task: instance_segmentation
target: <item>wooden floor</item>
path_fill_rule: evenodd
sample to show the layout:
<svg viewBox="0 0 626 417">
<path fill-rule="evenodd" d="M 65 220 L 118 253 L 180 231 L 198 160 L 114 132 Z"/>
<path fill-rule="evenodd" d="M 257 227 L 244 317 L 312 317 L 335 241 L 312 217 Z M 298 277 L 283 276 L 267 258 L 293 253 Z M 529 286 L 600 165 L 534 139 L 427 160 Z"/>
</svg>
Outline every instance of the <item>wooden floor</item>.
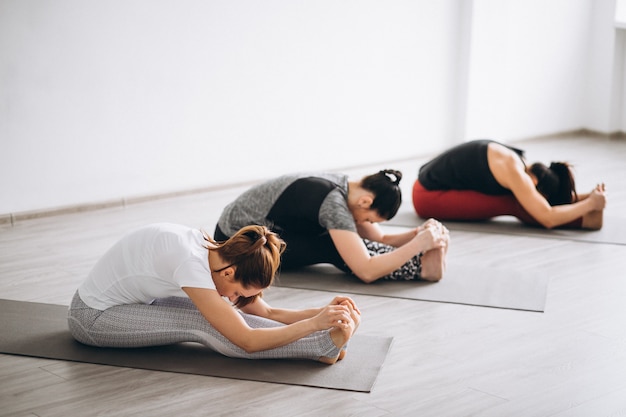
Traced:
<svg viewBox="0 0 626 417">
<path fill-rule="evenodd" d="M 449 256 L 467 263 L 510 267 L 550 276 L 546 312 L 538 313 L 367 296 L 353 296 L 364 312 L 360 333 L 395 337 L 391 350 L 371 394 L 245 381 L 0 355 L 0 416 L 221 416 L 525 416 L 626 416 L 626 246 L 454 231 Z M 26 220 L 0 226 L 0 298 L 66 304 L 96 259 L 128 228 L 154 221 L 173 221 L 212 231 L 219 212 L 242 189 L 229 189 L 113 208 Z M 586 191 L 605 180 L 610 194 L 606 216 L 626 216 L 626 140 L 578 135 L 521 142 L 531 161 L 567 160 L 575 163 L 579 190 Z M 332 296 L 326 292 L 273 288 L 265 294 L 270 303 L 288 308 L 324 305 Z M 406 204 L 410 202 L 410 187 L 423 158 L 346 171 L 356 178 L 386 166 L 403 169 Z"/>
</svg>

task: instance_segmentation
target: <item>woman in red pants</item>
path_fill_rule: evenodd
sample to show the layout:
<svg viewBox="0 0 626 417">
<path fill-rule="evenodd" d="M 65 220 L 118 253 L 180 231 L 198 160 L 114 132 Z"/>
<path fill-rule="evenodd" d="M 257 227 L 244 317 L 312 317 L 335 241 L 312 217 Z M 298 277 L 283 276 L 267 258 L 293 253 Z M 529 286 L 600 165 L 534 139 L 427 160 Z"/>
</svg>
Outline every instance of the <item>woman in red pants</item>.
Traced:
<svg viewBox="0 0 626 417">
<path fill-rule="evenodd" d="M 575 184 L 570 165 L 563 162 L 553 162 L 549 167 L 541 163 L 527 165 L 524 159 L 524 151 L 492 140 L 474 140 L 453 147 L 422 166 L 413 188 L 413 204 L 418 215 L 423 218 L 435 218 L 441 220 L 484 220 L 503 215 L 511 215 L 528 224 L 549 228 L 562 227 L 596 229 L 602 228 L 602 215 L 606 202 L 605 184 L 599 184 L 588 194 L 580 195 L 576 193 Z"/>
</svg>

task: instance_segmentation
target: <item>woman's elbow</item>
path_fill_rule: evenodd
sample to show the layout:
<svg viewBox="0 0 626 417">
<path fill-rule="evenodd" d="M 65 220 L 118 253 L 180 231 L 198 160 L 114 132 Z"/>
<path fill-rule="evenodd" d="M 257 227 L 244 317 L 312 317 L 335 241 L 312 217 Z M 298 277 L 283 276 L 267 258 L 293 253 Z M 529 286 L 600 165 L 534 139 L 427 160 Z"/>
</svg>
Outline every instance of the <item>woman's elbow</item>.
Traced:
<svg viewBox="0 0 626 417">
<path fill-rule="evenodd" d="M 251 347 L 243 347 L 245 348 L 241 348 L 248 354 L 253 354 L 261 350 L 262 349 L 259 349 Z"/>
<path fill-rule="evenodd" d="M 256 353 L 257 352 L 264 349 L 260 348 L 250 341 L 243 341 L 245 342 L 236 343 L 237 346 L 243 350 L 248 354 Z"/>
<path fill-rule="evenodd" d="M 359 279 L 365 283 L 371 283 L 381 277 L 373 274 L 368 271 L 361 271 L 357 272 L 353 271 L 353 274 L 359 278 Z"/>
<path fill-rule="evenodd" d="M 548 229 L 552 229 L 559 226 L 560 225 L 556 222 L 550 219 L 546 219 L 544 220 L 540 220 L 539 223 L 543 228 Z"/>
<path fill-rule="evenodd" d="M 243 350 L 248 354 L 257 352 L 264 349 L 255 341 L 254 335 L 252 333 L 244 336 L 240 335 L 235 339 L 229 339 L 234 345 Z"/>
<path fill-rule="evenodd" d="M 547 229 L 552 229 L 558 226 L 557 220 L 557 214 L 552 210 L 541 213 L 531 214 L 531 220 L 522 219 L 522 223 L 537 227 L 541 227 Z"/>
</svg>

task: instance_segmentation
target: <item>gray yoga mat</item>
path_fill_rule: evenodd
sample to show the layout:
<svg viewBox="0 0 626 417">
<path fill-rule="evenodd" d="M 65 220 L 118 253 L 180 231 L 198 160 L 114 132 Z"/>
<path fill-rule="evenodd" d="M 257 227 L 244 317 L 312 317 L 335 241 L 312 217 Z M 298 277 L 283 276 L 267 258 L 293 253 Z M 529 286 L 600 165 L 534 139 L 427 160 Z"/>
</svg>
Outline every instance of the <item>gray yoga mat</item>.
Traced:
<svg viewBox="0 0 626 417">
<path fill-rule="evenodd" d="M 371 336 L 355 334 L 349 344 L 345 358 L 332 366 L 309 360 L 253 360 L 229 358 L 214 352 L 198 344 L 188 343 L 157 347 L 132 349 L 100 348 L 90 347 L 79 343 L 72 338 L 67 327 L 67 306 L 8 300 L 0 300 L 0 353 L 142 369 L 276 383 L 363 392 L 370 392 L 386 357 L 393 338 Z"/>
<path fill-rule="evenodd" d="M 449 263 L 443 278 L 440 282 L 379 280 L 369 284 L 364 283 L 354 276 L 342 272 L 328 264 L 311 266 L 297 271 L 284 271 L 276 278 L 275 286 L 332 292 L 449 303 L 529 311 L 544 312 L 549 278 L 540 272 L 522 272 L 497 268 L 455 264 Z"/>
<path fill-rule="evenodd" d="M 488 221 L 469 221 L 465 222 L 457 221 L 442 221 L 449 230 L 514 235 L 594 243 L 598 243 L 618 245 L 626 245 L 626 218 L 610 216 L 605 215 L 603 221 L 603 228 L 599 230 L 559 229 L 547 229 L 525 225 L 511 216 L 502 216 Z M 413 208 L 403 204 L 394 218 L 383 223 L 384 226 L 401 227 L 416 227 L 422 224 L 425 220 L 417 216 Z"/>
</svg>

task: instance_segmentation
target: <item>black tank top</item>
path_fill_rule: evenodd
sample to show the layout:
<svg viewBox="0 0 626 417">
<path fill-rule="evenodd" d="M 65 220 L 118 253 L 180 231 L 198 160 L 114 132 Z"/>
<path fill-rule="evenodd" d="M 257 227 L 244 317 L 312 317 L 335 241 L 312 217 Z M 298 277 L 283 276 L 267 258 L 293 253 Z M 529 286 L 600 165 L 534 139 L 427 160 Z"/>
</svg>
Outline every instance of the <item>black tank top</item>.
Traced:
<svg viewBox="0 0 626 417">
<path fill-rule="evenodd" d="M 295 233 L 303 233 L 319 235 L 327 231 L 319 222 L 319 214 L 321 205 L 328 194 L 337 187 L 337 184 L 325 179 L 317 177 L 307 177 L 296 180 L 285 189 L 278 198 L 267 215 L 267 219 L 271 221 L 278 232 L 280 229 Z"/>
<path fill-rule="evenodd" d="M 428 190 L 472 190 L 491 195 L 511 194 L 510 190 L 503 187 L 497 182 L 489 168 L 487 156 L 487 150 L 489 143 L 496 142 L 492 140 L 473 140 L 456 146 L 446 151 L 424 165 L 420 168 L 418 178 L 422 186 Z M 525 151 L 507 145 L 501 144 L 515 152 L 522 158 Z"/>
</svg>

